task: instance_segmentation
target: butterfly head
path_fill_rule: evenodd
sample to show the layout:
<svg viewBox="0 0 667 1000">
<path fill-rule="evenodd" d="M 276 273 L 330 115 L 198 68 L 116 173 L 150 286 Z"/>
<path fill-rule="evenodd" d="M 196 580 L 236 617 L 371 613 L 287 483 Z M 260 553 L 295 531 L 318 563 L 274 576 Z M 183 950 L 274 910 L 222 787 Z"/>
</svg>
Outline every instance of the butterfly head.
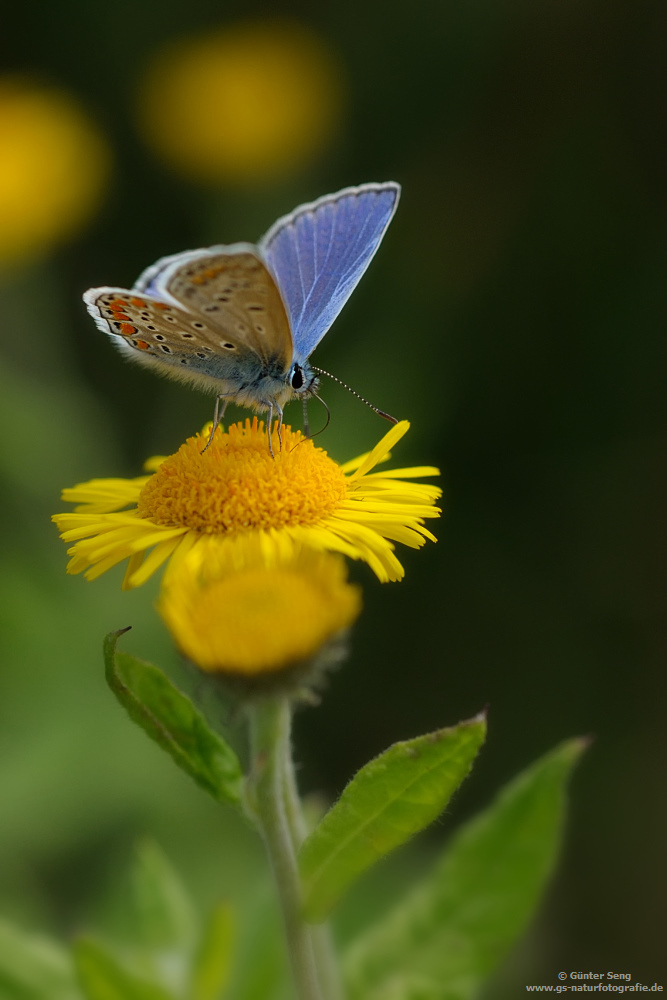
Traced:
<svg viewBox="0 0 667 1000">
<path fill-rule="evenodd" d="M 319 377 L 307 361 L 293 362 L 286 370 L 279 359 L 267 359 L 251 373 L 247 372 L 237 380 L 232 391 L 220 393 L 220 398 L 225 398 L 261 413 L 274 408 L 280 412 L 287 403 L 298 398 L 307 399 L 315 394 L 319 386 Z"/>
<path fill-rule="evenodd" d="M 293 398 L 298 398 L 306 399 L 315 394 L 319 386 L 319 378 L 306 360 L 302 363 L 293 362 L 288 374 L 288 380 L 293 394 Z"/>
</svg>

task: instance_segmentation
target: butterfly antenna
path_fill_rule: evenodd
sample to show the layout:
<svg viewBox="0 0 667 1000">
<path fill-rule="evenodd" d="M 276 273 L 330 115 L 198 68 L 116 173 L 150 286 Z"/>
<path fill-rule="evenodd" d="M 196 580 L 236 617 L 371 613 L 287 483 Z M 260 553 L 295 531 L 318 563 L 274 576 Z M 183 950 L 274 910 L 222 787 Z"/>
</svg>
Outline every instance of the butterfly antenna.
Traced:
<svg viewBox="0 0 667 1000">
<path fill-rule="evenodd" d="M 313 371 L 320 375 L 324 375 L 331 379 L 339 384 L 372 410 L 378 415 L 393 424 L 397 424 L 398 420 L 394 417 L 378 408 L 341 380 L 323 369 L 311 366 Z"/>
</svg>

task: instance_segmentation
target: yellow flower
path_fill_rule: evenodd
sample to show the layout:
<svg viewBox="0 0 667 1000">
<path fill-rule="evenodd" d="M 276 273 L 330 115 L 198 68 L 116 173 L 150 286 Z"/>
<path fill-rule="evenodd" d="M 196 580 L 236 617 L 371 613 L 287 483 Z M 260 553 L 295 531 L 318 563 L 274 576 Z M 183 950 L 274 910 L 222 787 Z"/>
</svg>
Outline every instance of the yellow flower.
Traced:
<svg viewBox="0 0 667 1000">
<path fill-rule="evenodd" d="M 442 492 L 436 487 L 404 480 L 439 474 L 432 466 L 372 472 L 410 427 L 406 420 L 391 428 L 372 451 L 340 466 L 326 452 L 288 426 L 282 428 L 282 447 L 274 429 L 272 440 L 275 459 L 269 452 L 264 425 L 255 418 L 217 431 L 209 448 L 201 454 L 208 438 L 207 429 L 186 441 L 175 455 L 146 463 L 154 474 L 136 479 L 97 479 L 63 491 L 63 499 L 79 504 L 75 512 L 53 516 L 65 542 L 72 542 L 68 572 L 93 579 L 128 558 L 123 588 L 140 586 L 168 559 L 172 570 L 191 548 L 199 549 L 203 558 L 223 540 L 237 539 L 239 547 L 254 551 L 256 536 L 268 558 L 283 545 L 296 543 L 319 550 L 332 550 L 367 563 L 382 582 L 400 580 L 405 572 L 394 551 L 394 541 L 416 549 L 435 537 L 424 527 L 424 519 L 437 517 L 441 511 L 433 505 Z"/>
<path fill-rule="evenodd" d="M 144 138 L 172 165 L 185 174 L 206 181 L 251 182 L 282 175 L 307 162 L 325 146 L 337 129 L 342 103 L 341 69 L 329 48 L 316 34 L 296 22 L 268 20 L 242 23 L 193 39 L 176 42 L 158 54 L 149 68 L 139 95 L 139 127 Z"/>
<path fill-rule="evenodd" d="M 214 546 L 193 548 L 181 562 L 178 569 L 165 577 L 158 605 L 159 610 L 181 652 L 201 670 L 239 677 L 254 678 L 310 663 L 357 618 L 361 607 L 360 588 L 348 583 L 344 560 L 339 556 L 288 545 L 271 553 L 264 551 L 258 534 L 254 534 L 251 544 L 239 545 L 239 539 L 220 541 Z"/>
<path fill-rule="evenodd" d="M 110 156 L 106 143 L 75 101 L 64 93 L 40 87 L 18 78 L 0 79 L 0 263 L 31 256 L 76 233 L 97 207 L 108 176 Z"/>
</svg>

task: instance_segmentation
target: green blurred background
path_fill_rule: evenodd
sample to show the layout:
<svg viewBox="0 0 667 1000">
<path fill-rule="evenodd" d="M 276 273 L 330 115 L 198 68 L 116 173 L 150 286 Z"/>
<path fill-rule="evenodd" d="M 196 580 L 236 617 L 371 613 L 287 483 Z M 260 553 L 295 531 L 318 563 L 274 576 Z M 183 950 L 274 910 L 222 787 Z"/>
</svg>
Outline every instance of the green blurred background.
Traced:
<svg viewBox="0 0 667 1000">
<path fill-rule="evenodd" d="M 404 185 L 401 206 L 378 256 L 315 359 L 392 414 L 412 420 L 412 431 L 394 454 L 399 464 L 440 464 L 446 493 L 438 545 L 405 554 L 406 581 L 381 587 L 364 567 L 352 572 L 364 584 L 366 610 L 355 631 L 352 657 L 332 680 L 321 706 L 298 715 L 296 749 L 303 790 L 335 795 L 355 769 L 390 742 L 490 709 L 490 738 L 473 776 L 438 827 L 358 891 L 342 914 L 343 933 L 385 904 L 410 869 L 421 870 L 455 824 L 485 804 L 499 785 L 562 737 L 588 732 L 596 739 L 576 779 L 563 864 L 530 936 L 490 988 L 492 997 L 514 996 L 525 983 L 553 982 L 558 970 L 626 971 L 644 982 L 663 981 L 667 886 L 665 776 L 667 540 L 667 340 L 664 329 L 666 8 L 659 0 L 473 0 L 457 3 L 215 3 L 205 0 L 118 0 L 112 3 L 23 1 L 4 13 L 0 91 L 0 280 L 3 542 L 0 701 L 0 913 L 60 937 L 111 919 L 136 836 L 150 832 L 166 849 L 204 906 L 225 895 L 245 906 L 256 945 L 253 909 L 265 913 L 264 862 L 251 834 L 198 793 L 127 720 L 104 687 L 100 648 L 104 632 L 133 623 L 125 647 L 180 672 L 151 607 L 156 585 L 120 594 L 121 569 L 92 584 L 65 575 L 65 553 L 48 516 L 61 509 L 60 488 L 97 476 L 137 476 L 145 456 L 172 451 L 212 415 L 211 400 L 125 364 L 85 314 L 81 294 L 89 285 L 128 285 L 158 256 L 212 243 L 255 239 L 296 204 L 351 184 L 394 179 Z M 324 387 L 333 421 L 319 442 L 342 461 L 370 447 L 387 426 L 336 386 Z"/>
</svg>

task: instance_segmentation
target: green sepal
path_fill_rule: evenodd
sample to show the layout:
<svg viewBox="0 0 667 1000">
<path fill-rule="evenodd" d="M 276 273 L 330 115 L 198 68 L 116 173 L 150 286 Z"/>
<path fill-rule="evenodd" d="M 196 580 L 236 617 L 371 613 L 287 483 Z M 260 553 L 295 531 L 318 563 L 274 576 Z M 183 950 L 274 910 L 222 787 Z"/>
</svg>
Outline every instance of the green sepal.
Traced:
<svg viewBox="0 0 667 1000">
<path fill-rule="evenodd" d="M 97 941 L 87 938 L 81 938 L 74 943 L 73 951 L 78 979 L 86 1000 L 176 1000 L 175 995 L 167 990 L 160 984 L 145 978 L 128 969 L 120 960 Z"/>
<path fill-rule="evenodd" d="M 235 936 L 235 925 L 233 912 L 229 903 L 221 903 L 214 909 L 205 925 L 193 964 L 190 991 L 191 1000 L 219 1000 L 229 980 L 232 960 L 232 953 Z"/>
<path fill-rule="evenodd" d="M 54 942 L 44 937 L 25 933 L 4 920 L 0 920 L 0 996 L 21 998 L 21 1000 L 81 1000 L 81 994 L 76 983 L 73 964 L 70 955 Z"/>
<path fill-rule="evenodd" d="M 588 742 L 575 739 L 563 744 L 539 760 L 504 788 L 491 806 L 459 830 L 434 872 L 388 915 L 353 944 L 345 957 L 345 972 L 351 1000 L 470 1000 L 521 934 L 535 910 L 554 867 L 561 842 L 565 811 L 565 788 L 569 774 Z"/>
<path fill-rule="evenodd" d="M 240 806 L 242 794 L 242 774 L 240 762 L 232 749 L 218 734 L 211 730 L 205 718 L 185 695 L 155 666 L 116 649 L 118 638 L 126 629 L 108 634 L 104 643 L 104 649 L 107 683 L 133 720 L 172 757 L 176 764 L 219 801 Z"/>
<path fill-rule="evenodd" d="M 352 882 L 377 861 L 435 820 L 468 773 L 485 736 L 486 726 L 484 718 L 480 716 L 456 726 L 395 744 L 360 770 L 303 844 L 299 856 L 299 864 L 303 885 L 305 918 L 313 922 L 323 920 Z"/>
<path fill-rule="evenodd" d="M 161 848 L 152 840 L 146 839 L 137 844 L 131 876 L 132 913 L 130 917 L 135 945 L 154 951 L 183 951 L 191 948 L 196 938 L 198 923 L 189 897 L 179 877 Z"/>
</svg>

